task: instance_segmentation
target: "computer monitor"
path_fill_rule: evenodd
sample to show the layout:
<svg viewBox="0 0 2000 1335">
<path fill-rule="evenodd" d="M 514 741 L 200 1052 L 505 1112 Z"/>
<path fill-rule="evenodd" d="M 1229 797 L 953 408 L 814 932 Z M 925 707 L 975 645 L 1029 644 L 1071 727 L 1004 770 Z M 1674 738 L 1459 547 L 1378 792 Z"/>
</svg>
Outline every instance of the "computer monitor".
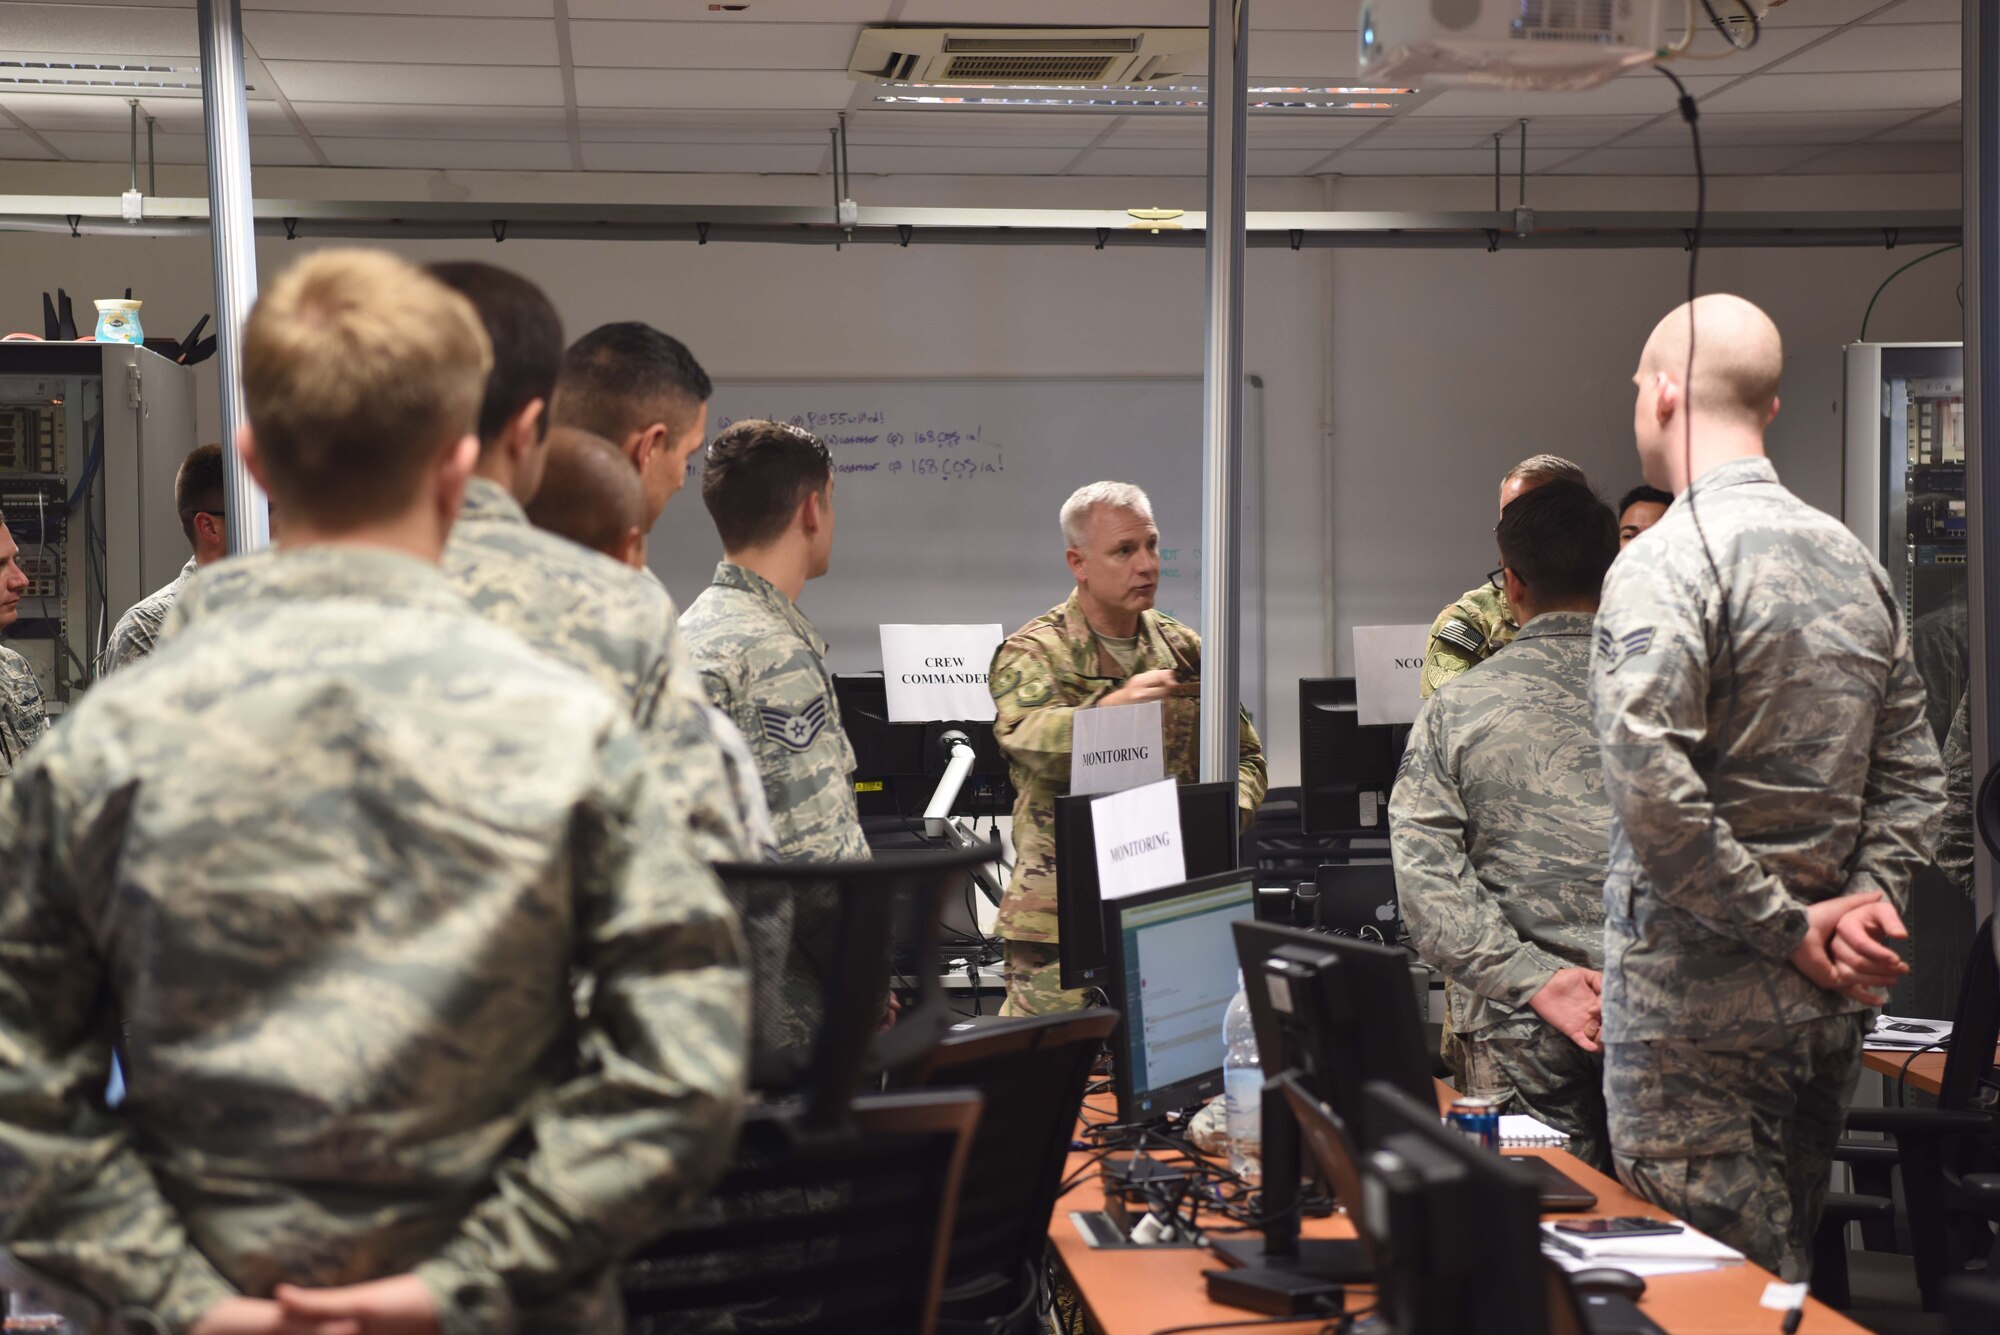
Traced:
<svg viewBox="0 0 2000 1335">
<path fill-rule="evenodd" d="M 1441 1123 L 1435 1099 L 1418 1100 L 1387 1084 L 1374 1082 L 1365 1089 L 1363 1196 L 1367 1203 L 1365 1226 L 1374 1244 L 1380 1314 L 1397 1335 L 1546 1335 L 1549 1320 L 1547 1282 L 1540 1253 L 1539 1194 L 1535 1179 L 1519 1167 Z"/>
<path fill-rule="evenodd" d="M 1301 829 L 1306 834 L 1387 830 L 1386 805 L 1410 731 L 1406 725 L 1359 725 L 1355 683 L 1351 678 L 1300 679 Z"/>
<path fill-rule="evenodd" d="M 1376 1243 L 1366 1224 L 1366 1197 L 1362 1185 L 1362 1151 L 1357 1134 L 1327 1103 L 1317 1098 L 1298 1075 L 1287 1072 L 1276 1077 L 1266 1096 L 1282 1090 L 1286 1107 L 1298 1129 L 1309 1159 L 1356 1227 L 1359 1245 L 1372 1273 Z"/>
<path fill-rule="evenodd" d="M 991 721 L 901 723 L 889 721 L 884 677 L 880 674 L 837 674 L 832 678 L 843 726 L 856 757 L 855 781 L 857 805 L 865 826 L 871 819 L 908 822 L 920 817 L 951 757 L 943 736 L 954 731 L 964 734 L 976 752 L 974 766 L 960 790 L 951 814 L 979 817 L 1010 814 L 1014 798 L 1007 762 L 997 743 Z"/>
<path fill-rule="evenodd" d="M 1120 1123 L 1143 1123 L 1222 1092 L 1225 1013 L 1238 987 L 1236 962 L 1229 948 L 1231 927 L 1253 919 L 1255 882 L 1248 874 L 1228 872 L 1105 902 L 1103 912 L 1113 968 L 1104 989 L 1123 1018 L 1112 1040 L 1114 1086 Z"/>
<path fill-rule="evenodd" d="M 1097 795 L 1062 796 L 1056 800 L 1054 829 L 1057 870 L 1057 907 L 1060 980 L 1064 988 L 1103 986 L 1111 968 L 1103 926 L 1091 805 Z M 1192 879 L 1234 870 L 1239 864 L 1237 784 L 1224 781 L 1205 784 L 1182 784 L 1178 790 L 1185 873 Z"/>
<path fill-rule="evenodd" d="M 1314 926 L 1383 945 L 1395 941 L 1399 933 L 1400 910 L 1393 862 L 1322 863 L 1315 872 Z"/>
</svg>

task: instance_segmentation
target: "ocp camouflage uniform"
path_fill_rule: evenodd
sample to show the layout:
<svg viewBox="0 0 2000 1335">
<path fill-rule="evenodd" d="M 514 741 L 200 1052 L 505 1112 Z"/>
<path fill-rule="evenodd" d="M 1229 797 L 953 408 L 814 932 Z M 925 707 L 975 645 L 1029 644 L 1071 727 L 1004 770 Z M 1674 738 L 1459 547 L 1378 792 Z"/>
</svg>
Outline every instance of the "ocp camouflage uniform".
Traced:
<svg viewBox="0 0 2000 1335">
<path fill-rule="evenodd" d="M 1093 632 L 1074 591 L 1065 602 L 1016 631 L 995 651 L 988 683 L 996 705 L 995 737 L 1007 758 L 1017 795 L 1013 813 L 1014 870 L 999 910 L 996 929 L 1005 942 L 1008 996 L 1002 1014 L 1038 1015 L 1084 1008 L 1087 992 L 1060 988 L 1054 804 L 1069 789 L 1072 717 L 1121 687 L 1127 678 Z M 1148 610 L 1139 615 L 1136 658 L 1131 675 L 1179 667 L 1198 677 L 1202 642 L 1195 631 L 1160 612 Z M 1198 778 L 1199 686 L 1190 680 L 1161 702 L 1166 776 L 1187 783 Z M 1261 743 L 1246 711 L 1239 719 L 1238 805 L 1247 820 L 1261 802 L 1268 782 Z"/>
<path fill-rule="evenodd" d="M 1751 457 L 1710 469 L 1612 569 L 1605 585 L 1592 664 L 1591 698 L 1613 813 L 1603 1002 L 1609 1122 L 1617 1172 L 1632 1189 L 1744 1250 L 1758 1263 L 1802 1275 L 1847 1097 L 1857 1077 L 1867 1007 L 1813 984 L 1788 961 L 1805 936 L 1808 904 L 1871 888 L 1906 906 L 1910 876 L 1929 860 L 1925 831 L 1942 801 L 1943 779 L 1902 617 L 1883 569 L 1842 525 L 1789 494 L 1766 459 Z"/>
<path fill-rule="evenodd" d="M 235 558 L 191 580 L 175 610 L 181 628 L 143 665 L 98 684 L 22 769 L 0 805 L 0 988 L 0 1231 L 15 1259 L 102 1302 L 152 1309 L 175 1331 L 234 1293 L 267 1297 L 278 1282 L 335 1286 L 413 1271 L 432 1295 L 445 1333 L 618 1331 L 617 1261 L 696 1197 L 725 1162 L 742 1096 L 745 990 L 737 934 L 714 877 L 695 856 L 620 701 L 475 613 L 431 565 L 390 551 L 322 548 Z M 115 1114 L 99 1105 L 116 1038 L 130 1097 Z M 589 1011 L 572 1002 L 577 979 L 588 981 Z"/>
<path fill-rule="evenodd" d="M 149 655 L 155 647 L 164 622 L 178 594 L 199 567 L 194 557 L 190 557 L 174 579 L 129 608 L 114 626 L 109 643 L 100 657 L 98 673 L 100 677 Z"/>
<path fill-rule="evenodd" d="M 746 737 L 768 803 L 779 861 L 865 860 L 871 854 L 860 824 L 854 788 L 855 760 L 824 659 L 828 644 L 786 594 L 754 571 L 726 561 L 681 618 L 685 644 L 707 696 Z M 803 1052 L 818 1032 L 825 975 L 832 962 L 821 953 L 836 938 L 838 896 L 833 886 L 747 883 L 733 877 L 726 887 L 747 925 L 755 981 L 754 1044 L 759 1055 Z"/>
<path fill-rule="evenodd" d="M 30 747 L 42 738 L 49 728 L 42 692 L 27 660 L 11 649 L 0 647 L 0 788 L 19 766 Z"/>
<path fill-rule="evenodd" d="M 759 856 L 727 778 L 722 751 L 712 733 L 704 698 L 682 647 L 676 608 L 664 587 L 616 561 L 531 525 L 514 496 L 490 479 L 475 477 L 470 481 L 442 561 L 447 579 L 478 611 L 552 657 L 582 670 L 629 707 L 633 718 L 659 758 L 660 775 L 670 800 L 687 814 L 698 854 L 707 860 L 749 860 Z"/>
<path fill-rule="evenodd" d="M 1535 616 L 1506 648 L 1438 691 L 1420 712 L 1390 804 L 1391 841 L 1401 913 L 1420 956 L 1452 981 L 1451 1024 L 1463 1043 L 1467 1072 L 1461 1093 L 1500 1100 L 1505 1111 L 1527 1113 L 1571 1135 L 1570 1150 L 1594 1166 L 1609 1169 L 1600 1056 L 1585 1051 L 1530 1008 L 1529 1001 L 1560 968 L 1602 969 L 1603 893 L 1610 813 L 1587 694 L 1593 620 L 1590 613 L 1563 611 Z"/>
<path fill-rule="evenodd" d="M 1440 686 L 1491 656 L 1511 641 L 1518 629 L 1504 592 L 1493 587 L 1490 582 L 1483 582 L 1440 612 L 1431 629 L 1420 684 L 1420 695 L 1427 700 Z"/>
</svg>

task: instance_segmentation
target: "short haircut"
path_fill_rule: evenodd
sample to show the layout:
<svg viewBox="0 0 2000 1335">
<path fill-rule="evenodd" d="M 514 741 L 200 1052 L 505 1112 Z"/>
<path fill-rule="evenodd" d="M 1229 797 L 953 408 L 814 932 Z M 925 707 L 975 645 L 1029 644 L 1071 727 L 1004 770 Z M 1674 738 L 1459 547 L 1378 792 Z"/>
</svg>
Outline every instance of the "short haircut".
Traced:
<svg viewBox="0 0 2000 1335">
<path fill-rule="evenodd" d="M 478 315 L 492 347 L 493 361 L 476 423 L 483 450 L 492 448 L 505 424 L 537 398 L 547 405 L 553 396 L 564 352 L 562 323 L 551 301 L 535 283 L 507 270 L 475 260 L 431 264 L 426 272 L 470 301 Z M 546 430 L 549 420 L 545 406 L 540 428 Z"/>
<path fill-rule="evenodd" d="M 305 516 L 326 527 L 349 528 L 396 514 L 413 502 L 423 473 L 444 449 L 472 431 L 491 362 L 490 344 L 470 303 L 410 263 L 382 251 L 341 248 L 313 253 L 280 274 L 257 300 L 243 330 L 242 375 L 247 416 L 272 494 L 289 516 Z"/>
<path fill-rule="evenodd" d="M 1617 518 L 1586 484 L 1560 479 L 1538 486 L 1510 503 L 1502 513 L 1496 532 L 1501 558 L 1540 600 L 1597 598 L 1606 574 L 1619 551 Z"/>
<path fill-rule="evenodd" d="M 658 421 L 676 433 L 686 429 L 713 391 L 710 378 L 688 349 L 675 338 L 638 321 L 605 324 L 580 337 L 564 354 L 552 414 L 554 424 L 581 428 L 608 439 L 622 448 L 627 439 Z"/>
<path fill-rule="evenodd" d="M 1502 483 L 1518 480 L 1524 481 L 1536 487 L 1561 479 L 1588 486 L 1588 480 L 1582 468 L 1571 460 L 1552 454 L 1539 454 L 1523 460 L 1515 465 L 1503 476 Z"/>
<path fill-rule="evenodd" d="M 195 519 L 201 513 L 223 514 L 226 506 L 223 454 L 219 442 L 196 446 L 185 458 L 177 471 L 175 482 L 175 501 L 182 528 L 191 547 L 195 542 Z"/>
<path fill-rule="evenodd" d="M 1079 488 L 1064 502 L 1060 512 L 1060 524 L 1066 548 L 1082 551 L 1087 540 L 1091 512 L 1100 507 L 1136 511 L 1152 521 L 1153 513 L 1147 494 L 1136 485 L 1113 481 L 1098 481 Z"/>
<path fill-rule="evenodd" d="M 639 475 L 621 451 L 605 438 L 573 428 L 555 427 L 548 434 L 546 467 L 538 490 L 526 508 L 530 521 L 540 528 L 607 555 L 614 553 L 629 531 L 645 527 L 645 494 Z"/>
<path fill-rule="evenodd" d="M 707 447 L 701 486 L 702 497 L 727 552 L 766 545 L 785 531 L 806 496 L 826 491 L 832 476 L 830 453 L 824 443 L 810 432 L 792 425 L 757 418 L 735 422 Z"/>
<path fill-rule="evenodd" d="M 1673 310 L 1657 324 L 1641 356 L 1641 372 L 1665 372 L 1676 384 L 1686 379 L 1691 338 L 1696 343 L 1693 384 L 1682 387 L 1692 413 L 1718 416 L 1762 429 L 1775 409 L 1784 360 L 1782 336 L 1768 314 L 1744 298 L 1729 293 L 1708 293 Z"/>
<path fill-rule="evenodd" d="M 1616 513 L 1621 518 L 1625 511 L 1635 504 L 1642 503 L 1652 503 L 1667 507 L 1671 506 L 1674 498 L 1671 494 L 1663 490 L 1642 483 L 1624 495 L 1618 503 Z"/>
</svg>

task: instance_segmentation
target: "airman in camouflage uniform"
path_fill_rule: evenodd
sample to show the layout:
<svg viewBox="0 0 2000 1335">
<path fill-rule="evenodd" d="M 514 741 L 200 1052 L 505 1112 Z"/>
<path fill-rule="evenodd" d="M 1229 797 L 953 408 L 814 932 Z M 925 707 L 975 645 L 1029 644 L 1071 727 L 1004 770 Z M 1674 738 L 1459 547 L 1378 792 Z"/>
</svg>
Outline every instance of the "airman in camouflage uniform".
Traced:
<svg viewBox="0 0 2000 1335">
<path fill-rule="evenodd" d="M 0 647 L 0 787 L 18 767 L 29 748 L 42 738 L 49 727 L 41 689 L 27 660 L 11 649 Z M 18 547 L 4 524 L 0 524 L 0 629 L 12 625 L 18 618 L 20 597 L 30 582 L 18 563 Z"/>
<path fill-rule="evenodd" d="M 1641 357 L 1636 425 L 1648 480 L 1685 489 L 1662 521 L 1615 564 L 1603 589 L 1590 691 L 1613 812 L 1603 1005 L 1609 1119 L 1616 1170 L 1629 1187 L 1795 1279 L 1802 1277 L 1870 1008 L 1900 965 L 1877 966 L 1854 943 L 1882 952 L 1913 873 L 1929 860 L 1925 832 L 1941 801 L 1943 780 L 1903 619 L 1884 571 L 1844 526 L 1789 494 L 1762 453 L 1761 430 L 1774 412 L 1782 349 L 1767 316 L 1739 298 L 1711 295 L 1663 320 Z M 1701 323 L 1691 426 L 1683 386 L 1691 317 Z"/>
<path fill-rule="evenodd" d="M 1618 549 L 1613 513 L 1580 484 L 1556 480 L 1515 502 L 1501 522 L 1502 553 L 1531 617 L 1508 647 L 1449 684 L 1423 706 L 1390 802 L 1391 840 L 1401 912 L 1419 956 L 1451 980 L 1452 1027 L 1462 1040 L 1467 1072 L 1461 1093 L 1499 1100 L 1503 1111 L 1527 1113 L 1571 1135 L 1570 1150 L 1599 1169 L 1610 1169 L 1596 1012 L 1603 956 L 1603 888 L 1610 814 L 1587 694 L 1596 590 Z"/>
<path fill-rule="evenodd" d="M 1973 786 L 1968 693 L 1961 695 L 1942 746 L 1942 763 L 1946 778 L 1945 801 L 1934 837 L 1937 866 L 1954 887 L 1971 896 L 1974 886 L 1975 831 L 1973 805 L 1975 794 Z"/>
<path fill-rule="evenodd" d="M 182 589 L 198 568 L 196 560 L 191 556 L 174 579 L 129 608 L 114 626 L 109 643 L 100 658 L 98 673 L 100 677 L 151 654 L 156 646 L 169 611 Z"/>
<path fill-rule="evenodd" d="M 471 455 L 463 439 L 486 368 L 486 340 L 466 305 L 399 259 L 338 249 L 316 253 L 267 287 L 244 330 L 245 393 L 260 467 L 302 545 L 229 560 L 191 580 L 170 618 L 180 625 L 142 669 L 108 678 L 33 755 L 0 802 L 0 1019 L 0 1233 L 15 1260 L 102 1303 L 150 1309 L 170 1328 L 278 1329 L 281 1305 L 381 1303 L 398 1330 L 599 1332 L 620 1329 L 614 1266 L 702 1188 L 725 1159 L 742 1093 L 745 990 L 738 939 L 718 885 L 693 853 L 621 701 L 473 612 L 434 565 Z M 113 1113 L 98 1103 L 116 1040 L 131 1097 Z M 313 390 L 330 380 L 352 395 L 347 422 Z M 300 360 L 319 374 L 303 385 L 285 372 Z"/>
<path fill-rule="evenodd" d="M 1013 812 L 1014 868 L 999 910 L 997 929 L 1005 944 L 1008 995 L 1003 1014 L 1035 1015 L 1082 1009 L 1089 994 L 1060 987 L 1054 800 L 1068 791 L 1074 714 L 1099 704 L 1145 675 L 1179 669 L 1186 680 L 1165 689 L 1161 699 L 1166 776 L 1186 783 L 1198 779 L 1200 638 L 1195 631 L 1151 607 L 1157 572 L 1157 534 L 1144 493 L 1123 484 L 1098 483 L 1080 490 L 1064 508 L 1064 527 L 1074 570 L 1079 545 L 1105 524 L 1104 511 L 1142 521 L 1152 546 L 1131 557 L 1140 565 L 1133 601 L 1140 606 L 1130 650 L 1099 635 L 1085 611 L 1082 585 L 1061 604 L 1014 632 L 997 649 L 987 678 L 996 706 L 995 738 L 1007 758 L 1017 796 Z M 1239 721 L 1239 806 L 1246 822 L 1262 801 L 1268 779 L 1260 739 L 1246 711 Z M 1072 534 L 1072 512 L 1085 528 Z"/>
<path fill-rule="evenodd" d="M 100 656 L 97 672 L 100 677 L 148 656 L 154 649 L 173 601 L 198 568 L 228 556 L 225 505 L 225 460 L 219 443 L 208 443 L 193 448 L 177 470 L 174 489 L 177 512 L 193 553 L 174 579 L 130 607 L 114 626 L 109 643 Z"/>
</svg>

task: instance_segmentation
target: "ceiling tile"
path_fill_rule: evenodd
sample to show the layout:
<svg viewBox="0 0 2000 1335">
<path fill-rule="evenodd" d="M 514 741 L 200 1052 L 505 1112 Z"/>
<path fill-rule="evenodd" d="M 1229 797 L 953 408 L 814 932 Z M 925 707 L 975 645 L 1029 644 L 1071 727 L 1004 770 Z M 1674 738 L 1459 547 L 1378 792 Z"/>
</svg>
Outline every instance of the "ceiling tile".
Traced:
<svg viewBox="0 0 2000 1335">
<path fill-rule="evenodd" d="M 1791 0 L 1787 4 L 1770 10 L 1763 18 L 1763 25 L 1770 28 L 1822 25 L 1843 25 L 1860 20 L 1889 4 L 1893 0 Z M 1898 11 L 1893 8 L 1884 17 L 1884 21 L 1903 21 L 1892 17 Z"/>
<path fill-rule="evenodd" d="M 1958 100 L 1961 92 L 1960 74 L 1956 70 L 1842 74 L 1792 74 L 1776 72 L 1755 76 L 1702 100 L 1702 111 L 1757 112 L 1787 111 L 1806 112 L 1865 109 L 1908 108 L 1915 109 L 1945 105 Z"/>
<path fill-rule="evenodd" d="M 1838 32 L 1838 28 L 1829 25 L 1766 30 L 1749 51 L 1735 51 L 1712 26 L 1698 29 L 1694 46 L 1687 55 L 1666 64 L 1680 75 L 1738 75 L 1752 72 L 1798 51 L 1809 44 Z M 1678 41 L 1682 31 L 1677 24 L 1669 36 L 1669 41 Z M 1810 4 L 1812 0 L 1801 0 L 1802 4 Z"/>
<path fill-rule="evenodd" d="M 458 169 L 472 170 L 563 171 L 572 166 L 567 143 L 528 143 L 513 141 L 428 140 L 379 138 L 346 138 L 315 136 L 321 148 L 335 167 L 373 167 L 445 170 Z"/>
<path fill-rule="evenodd" d="M 194 57 L 198 54 L 199 33 L 191 12 L 152 8 L 130 10 L 35 3 L 12 3 L 5 4 L 5 24 L 0 26 L 0 50 L 15 55 L 33 53 L 116 53 L 120 55 L 168 55 Z"/>
<path fill-rule="evenodd" d="M 1958 106 L 1937 111 L 1926 116 L 1908 121 L 1881 134 L 1877 139 L 1881 142 L 1918 142 L 1923 141 L 1959 143 L 1961 136 L 1961 112 Z"/>
<path fill-rule="evenodd" d="M 245 36 L 264 61 L 384 62 L 404 64 L 557 65 L 556 24 L 549 20 L 440 18 L 373 15 L 361 23 L 346 15 L 311 13 L 264 13 L 245 16 Z"/>
<path fill-rule="evenodd" d="M 708 0 L 569 0 L 568 9 L 572 19 L 699 21 L 740 26 L 776 23 L 803 23 L 878 24 L 887 22 L 894 5 L 893 0 L 758 0 L 740 13 L 710 13 Z"/>
<path fill-rule="evenodd" d="M 1062 117 L 1057 124 L 1022 126 L 1018 121 L 1041 119 L 1034 117 L 1009 118 L 1005 123 L 982 116 L 966 116 L 953 126 L 889 124 L 879 120 L 865 126 L 850 124 L 850 143 L 890 146 L 939 147 L 955 145 L 1036 149 L 1068 149 L 1073 151 L 1093 143 L 1116 122 L 1114 117 Z"/>
<path fill-rule="evenodd" d="M 1962 0 L 1906 0 L 1896 8 L 1870 20 L 1871 24 L 1880 25 L 1943 22 L 1961 22 L 1963 13 Z"/>
<path fill-rule="evenodd" d="M 294 135 L 281 136 L 253 136 L 250 141 L 253 167 L 267 167 L 289 166 L 310 167 L 319 165 L 319 159 L 312 154 L 305 142 Z"/>
<path fill-rule="evenodd" d="M 396 15 L 480 18 L 532 18 L 553 19 L 555 0 L 242 0 L 242 7 L 247 14 L 254 11 L 381 15 L 392 10 Z"/>
<path fill-rule="evenodd" d="M 695 69 L 804 69 L 845 71 L 861 32 L 859 25 L 813 24 L 755 26 L 683 22 L 571 21 L 572 56 L 577 66 Z"/>
<path fill-rule="evenodd" d="M 1511 170 L 1518 159 L 1518 120 L 1491 118 L 1399 118 L 1390 123 L 1368 141 L 1371 147 L 1405 147 L 1478 149 L 1491 157 L 1493 135 L 1500 135 L 1504 169 Z M 1646 116 L 1560 116 L 1534 119 L 1529 127 L 1529 150 L 1590 147 L 1649 122 Z"/>
<path fill-rule="evenodd" d="M 581 108 L 578 113 L 581 138 L 603 142 L 721 144 L 736 142 L 825 146 L 833 118 L 824 112 L 756 110 L 723 111 L 652 108 Z"/>
<path fill-rule="evenodd" d="M 127 94 L 76 94 L 0 92 L 0 103 L 33 129 L 98 130 L 125 130 L 130 121 Z M 141 131 L 144 135 L 144 114 L 151 114 L 158 123 L 157 133 L 202 133 L 203 126 L 202 106 L 198 98 L 141 97 Z M 247 104 L 251 133 L 290 133 L 291 127 L 277 103 L 255 99 Z"/>
<path fill-rule="evenodd" d="M 1902 70 L 1959 70 L 1963 32 L 1958 24 L 1915 24 L 1904 26 L 1867 26 L 1843 32 L 1782 66 L 1787 73 L 1887 71 Z"/>
<path fill-rule="evenodd" d="M 1866 143 L 1836 148 L 1803 164 L 1799 170 L 1805 174 L 1932 173 L 1950 174 L 1958 172 L 1962 166 L 1961 149 L 1956 143 Z"/>
<path fill-rule="evenodd" d="M 1699 121 L 1704 146 L 1741 147 L 1840 144 L 1878 134 L 1911 117 L 1908 110 L 1863 110 L 1857 111 L 1733 113 L 1704 113 Z M 1656 123 L 1632 135 L 1622 144 L 1636 147 L 1685 146 L 1689 139 L 1687 127 L 1677 118 Z"/>
<path fill-rule="evenodd" d="M 291 105 L 311 134 L 357 138 L 418 139 L 517 140 L 531 142 L 565 142 L 568 136 L 561 107 L 446 107 L 416 104 L 328 102 L 295 102 Z"/>
<path fill-rule="evenodd" d="M 18 129 L 0 128 L 0 159 L 11 160 L 53 160 L 53 155 L 46 150 L 32 136 Z"/>
<path fill-rule="evenodd" d="M 467 65 L 378 65 L 325 62 L 266 61 L 266 65 L 288 99 L 325 102 L 375 101 L 435 105 L 488 105 L 497 104 L 560 106 L 563 102 L 560 71 L 554 67 L 498 67 Z"/>
<path fill-rule="evenodd" d="M 904 25 L 971 24 L 1010 26 L 1077 25 L 1112 27 L 1207 26 L 1207 5 L 1201 0 L 1120 0 L 1115 4 L 1080 5 L 1077 0 L 1009 0 L 998 6 L 991 0 L 908 0 L 898 21 Z"/>
<path fill-rule="evenodd" d="M 580 69 L 575 73 L 578 105 L 603 107 L 810 108 L 838 109 L 846 107 L 857 86 L 842 73 L 816 71 Z"/>
<path fill-rule="evenodd" d="M 70 158 L 81 161 L 126 163 L 131 157 L 127 133 L 116 131 L 47 131 L 43 136 Z M 198 134 L 156 134 L 154 159 L 161 164 L 201 164 L 206 158 L 204 137 Z M 301 165 L 310 165 L 313 161 L 303 144 L 293 135 L 252 135 L 251 142 L 253 160 L 268 160 L 259 154 L 278 156 L 290 151 L 282 146 L 289 145 L 296 148 Z M 141 153 L 143 167 L 144 147 L 142 142 Z"/>
<path fill-rule="evenodd" d="M 1365 145 L 1343 153 L 1328 165 L 1328 170 L 1336 174 L 1358 176 L 1463 176 L 1492 177 L 1491 150 L 1461 149 L 1375 149 Z M 1530 172 L 1538 172 L 1568 156 L 1567 152 L 1560 150 L 1537 150 L 1531 147 L 1529 157 Z"/>
<path fill-rule="evenodd" d="M 1633 71 L 1593 89 L 1576 92 L 1524 92 L 1451 89 L 1405 114 L 1416 117 L 1444 116 L 1473 117 L 1524 117 L 1584 115 L 1662 114 L 1674 111 L 1674 91 L 1665 79 Z M 1683 75 L 1683 80 L 1697 97 L 1730 81 L 1727 76 Z"/>
<path fill-rule="evenodd" d="M 1621 145 L 1589 152 L 1550 171 L 1555 175 L 1693 176 L 1695 172 L 1693 155 L 1686 147 L 1626 147 Z M 1704 149 L 1704 165 L 1709 175 L 1759 175 L 1780 172 L 1821 150 L 1810 146 Z"/>
<path fill-rule="evenodd" d="M 1090 176 L 1205 177 L 1207 169 L 1206 149 L 1104 147 L 1092 151 L 1076 168 L 1075 174 Z M 1252 176 L 1289 176 L 1299 174 L 1329 156 L 1339 145 L 1329 144 L 1320 148 L 1300 149 L 1252 150 L 1248 156 L 1248 173 Z"/>
<path fill-rule="evenodd" d="M 1258 0 L 1252 7 L 1252 29 L 1264 27 L 1287 29 L 1314 29 L 1353 32 L 1358 31 L 1361 0 Z M 1193 22 L 1206 23 L 1205 12 Z"/>
<path fill-rule="evenodd" d="M 1304 30 L 1269 30 L 1253 26 L 1249 47 L 1249 63 L 1252 82 L 1271 77 L 1314 79 L 1353 79 L 1358 71 L 1358 42 L 1352 33 Z"/>
<path fill-rule="evenodd" d="M 856 154 L 852 165 L 858 174 L 909 175 L 1055 175 L 1076 158 L 1078 150 L 1071 148 L 957 148 L 900 146 L 872 148 L 865 155 Z"/>
<path fill-rule="evenodd" d="M 146 8 L 195 10 L 195 0 L 42 0 L 42 2 L 54 6 L 78 8 Z"/>
<path fill-rule="evenodd" d="M 709 145 L 646 143 L 586 143 L 582 146 L 585 168 L 594 171 L 664 172 L 735 174 L 808 174 L 820 171 L 827 155 L 826 145 Z"/>
</svg>

